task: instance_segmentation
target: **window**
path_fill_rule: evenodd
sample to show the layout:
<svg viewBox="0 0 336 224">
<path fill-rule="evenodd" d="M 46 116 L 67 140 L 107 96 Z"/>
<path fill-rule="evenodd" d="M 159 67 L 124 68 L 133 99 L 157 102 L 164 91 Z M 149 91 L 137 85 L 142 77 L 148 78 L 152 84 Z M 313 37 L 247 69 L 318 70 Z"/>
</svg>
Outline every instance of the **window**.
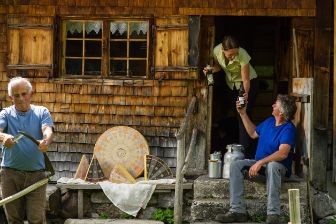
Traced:
<svg viewBox="0 0 336 224">
<path fill-rule="evenodd" d="M 145 78 L 148 73 L 149 62 L 148 58 L 149 40 L 149 21 L 144 19 L 138 20 L 132 19 L 117 19 L 113 20 L 63 20 L 63 31 L 62 62 L 62 75 L 68 77 L 92 78 L 96 77 L 135 78 Z"/>
</svg>

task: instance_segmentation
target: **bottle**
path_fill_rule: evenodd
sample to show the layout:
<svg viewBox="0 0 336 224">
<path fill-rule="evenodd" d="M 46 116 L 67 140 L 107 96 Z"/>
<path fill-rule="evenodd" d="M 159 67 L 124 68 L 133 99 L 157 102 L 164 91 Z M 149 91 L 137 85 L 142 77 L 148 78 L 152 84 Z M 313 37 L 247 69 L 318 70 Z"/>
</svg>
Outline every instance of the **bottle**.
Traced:
<svg viewBox="0 0 336 224">
<path fill-rule="evenodd" d="M 212 85 L 214 84 L 213 73 L 213 67 L 212 67 L 208 64 L 206 67 L 207 71 L 207 75 L 208 85 Z"/>
<path fill-rule="evenodd" d="M 241 83 L 238 96 L 239 103 L 241 108 L 245 107 L 245 102 L 244 95 L 245 91 L 244 89 L 243 82 L 241 82 Z"/>
</svg>

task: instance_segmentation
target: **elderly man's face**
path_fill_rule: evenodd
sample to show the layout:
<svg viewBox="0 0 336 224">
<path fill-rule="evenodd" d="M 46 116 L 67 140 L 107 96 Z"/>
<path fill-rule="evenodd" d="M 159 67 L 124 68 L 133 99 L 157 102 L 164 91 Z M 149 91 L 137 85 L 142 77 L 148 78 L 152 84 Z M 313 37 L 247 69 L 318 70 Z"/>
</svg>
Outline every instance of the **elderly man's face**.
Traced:
<svg viewBox="0 0 336 224">
<path fill-rule="evenodd" d="M 279 100 L 276 100 L 274 104 L 272 106 L 273 109 L 272 114 L 274 116 L 280 116 L 281 112 L 280 113 L 281 104 Z"/>
<path fill-rule="evenodd" d="M 16 110 L 24 112 L 29 110 L 30 106 L 32 93 L 30 92 L 25 84 L 26 83 L 19 83 L 12 88 L 12 96 L 10 96 L 11 101 L 14 103 Z"/>
</svg>

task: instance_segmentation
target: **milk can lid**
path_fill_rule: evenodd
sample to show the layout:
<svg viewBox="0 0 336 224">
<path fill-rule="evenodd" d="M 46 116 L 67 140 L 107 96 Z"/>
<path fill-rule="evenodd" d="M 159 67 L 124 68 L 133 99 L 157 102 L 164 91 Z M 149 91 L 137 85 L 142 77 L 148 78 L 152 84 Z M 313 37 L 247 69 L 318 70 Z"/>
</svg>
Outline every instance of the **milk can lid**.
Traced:
<svg viewBox="0 0 336 224">
<path fill-rule="evenodd" d="M 227 145 L 226 149 L 231 152 L 232 151 L 237 151 L 235 150 L 240 151 L 244 151 L 244 146 L 240 144 L 230 144 L 228 145 Z"/>
</svg>

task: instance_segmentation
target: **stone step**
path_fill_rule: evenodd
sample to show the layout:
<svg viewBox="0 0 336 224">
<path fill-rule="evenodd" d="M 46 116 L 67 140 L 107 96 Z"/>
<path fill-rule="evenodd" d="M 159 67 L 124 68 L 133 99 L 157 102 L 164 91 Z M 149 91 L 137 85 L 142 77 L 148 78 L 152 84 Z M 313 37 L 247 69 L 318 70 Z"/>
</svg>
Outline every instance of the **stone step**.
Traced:
<svg viewBox="0 0 336 224">
<path fill-rule="evenodd" d="M 229 199 L 229 179 L 212 179 L 205 175 L 201 176 L 194 181 L 194 199 L 210 198 L 225 199 Z M 245 192 L 245 198 L 252 199 L 262 199 L 266 200 L 267 197 L 266 184 L 265 182 L 253 182 L 248 180 L 244 180 Z M 304 181 L 299 181 L 296 179 L 291 179 L 291 182 L 284 182 L 282 185 L 282 189 L 280 197 L 282 201 L 288 201 L 288 189 L 300 189 L 300 201 L 306 202 L 307 198 L 307 183 Z"/>
<path fill-rule="evenodd" d="M 211 221 L 204 221 L 202 222 L 192 222 L 189 224 L 217 224 L 221 222 Z M 227 223 L 230 224 L 259 224 L 261 223 L 253 222 L 247 222 L 249 223 L 245 222 L 247 223 Z"/>
<path fill-rule="evenodd" d="M 164 223 L 160 221 L 150 220 L 129 219 L 68 219 L 63 223 L 66 224 L 108 224 L 106 223 L 111 224 L 164 224 Z"/>
<path fill-rule="evenodd" d="M 217 214 L 223 214 L 229 210 L 229 206 L 230 202 L 229 199 L 223 199 L 213 198 L 211 199 L 194 199 L 191 208 L 191 220 L 195 222 L 198 221 L 209 221 L 214 220 Z M 266 200 L 262 201 L 262 200 L 250 199 L 246 200 L 247 208 L 251 221 L 259 222 L 265 220 L 266 218 L 267 203 Z M 309 223 L 309 216 L 308 207 L 306 203 L 301 203 L 301 217 L 302 223 Z M 281 203 L 281 216 L 284 222 L 288 222 L 289 218 L 289 212 L 288 203 Z"/>
</svg>

